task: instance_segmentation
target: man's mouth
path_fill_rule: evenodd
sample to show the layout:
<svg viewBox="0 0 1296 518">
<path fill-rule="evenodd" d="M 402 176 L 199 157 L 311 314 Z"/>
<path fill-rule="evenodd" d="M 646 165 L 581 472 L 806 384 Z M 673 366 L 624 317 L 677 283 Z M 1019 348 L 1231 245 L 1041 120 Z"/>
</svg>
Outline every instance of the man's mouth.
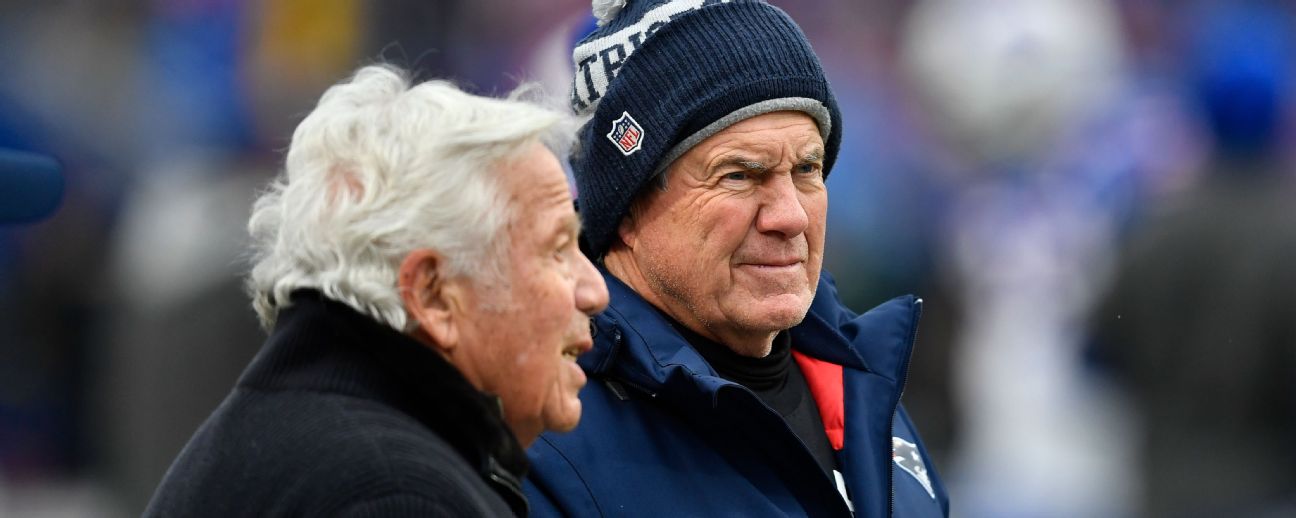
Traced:
<svg viewBox="0 0 1296 518">
<path fill-rule="evenodd" d="M 569 360 L 575 362 L 578 356 L 592 348 L 592 341 L 588 340 L 573 343 L 566 346 L 562 351 L 562 356 L 565 360 Z"/>
<path fill-rule="evenodd" d="M 746 266 L 760 268 L 784 268 L 799 265 L 805 261 L 799 258 L 779 258 L 777 259 L 764 259 L 756 261 L 748 261 L 739 263 L 739 266 Z"/>
</svg>

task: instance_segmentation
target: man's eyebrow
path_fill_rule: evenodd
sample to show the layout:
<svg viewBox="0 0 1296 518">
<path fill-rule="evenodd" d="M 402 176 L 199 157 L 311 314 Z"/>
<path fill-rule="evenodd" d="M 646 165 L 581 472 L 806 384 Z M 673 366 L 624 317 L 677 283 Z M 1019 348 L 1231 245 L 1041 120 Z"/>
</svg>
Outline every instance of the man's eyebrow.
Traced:
<svg viewBox="0 0 1296 518">
<path fill-rule="evenodd" d="M 800 163 L 818 163 L 824 161 L 824 152 L 822 148 L 817 147 L 801 155 L 800 160 L 799 158 Z"/>
<path fill-rule="evenodd" d="M 556 233 L 560 235 L 569 235 L 573 237 L 579 236 L 582 228 L 581 221 L 577 215 L 571 214 L 563 218 L 563 222 L 559 226 Z"/>
<path fill-rule="evenodd" d="M 760 172 L 766 171 L 770 166 L 760 161 L 741 155 L 728 155 L 721 158 L 716 164 L 716 168 L 723 168 L 727 166 L 738 166 L 749 171 Z"/>
</svg>

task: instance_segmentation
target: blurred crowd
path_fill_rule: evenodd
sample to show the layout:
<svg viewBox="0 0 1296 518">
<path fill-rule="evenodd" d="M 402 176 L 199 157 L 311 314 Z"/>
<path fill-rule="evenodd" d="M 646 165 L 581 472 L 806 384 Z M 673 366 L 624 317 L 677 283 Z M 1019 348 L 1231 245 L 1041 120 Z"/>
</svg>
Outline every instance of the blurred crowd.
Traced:
<svg viewBox="0 0 1296 518">
<path fill-rule="evenodd" d="M 1291 185 L 1296 2 L 1222 0 L 772 0 L 801 24 L 824 63 L 843 111 L 845 144 L 831 180 L 826 261 L 848 305 L 860 310 L 905 292 L 923 296 L 926 306 L 905 399 L 952 494 L 953 514 L 961 517 L 1296 516 L 1296 241 L 1296 198 Z M 263 336 L 242 289 L 247 217 L 256 191 L 274 175 L 293 127 L 325 88 L 362 64 L 385 60 L 415 70 L 421 78 L 449 78 L 475 93 L 505 94 L 524 81 L 538 82 L 561 104 L 572 76 L 570 48 L 591 26 L 588 3 L 578 0 L 261 0 L 133 0 L 117 2 L 6 0 L 0 11 L 0 147 L 50 153 L 66 166 L 66 197 L 57 215 L 39 224 L 0 227 L 0 516 L 136 515 L 181 446 L 229 388 Z"/>
</svg>

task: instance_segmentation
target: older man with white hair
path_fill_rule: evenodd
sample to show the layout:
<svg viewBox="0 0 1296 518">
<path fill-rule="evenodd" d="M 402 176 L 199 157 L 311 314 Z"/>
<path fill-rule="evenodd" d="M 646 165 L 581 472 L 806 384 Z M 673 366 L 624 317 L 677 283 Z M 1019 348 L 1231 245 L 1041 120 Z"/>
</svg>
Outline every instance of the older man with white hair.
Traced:
<svg viewBox="0 0 1296 518">
<path fill-rule="evenodd" d="M 256 202 L 249 226 L 254 241 L 255 263 L 248 283 L 257 313 L 272 333 L 230 394 L 178 455 L 145 512 L 145 516 L 481 516 L 526 515 L 527 505 L 519 484 L 527 465 L 523 451 L 543 430 L 572 430 L 582 414 L 577 393 L 586 380 L 573 360 L 591 347 L 589 317 L 606 306 L 608 295 L 601 276 L 577 248 L 579 225 L 565 176 L 553 151 L 571 140 L 566 116 L 523 101 L 476 97 L 437 80 L 412 86 L 401 70 L 373 65 L 328 90 L 295 132 L 282 177 Z"/>
</svg>

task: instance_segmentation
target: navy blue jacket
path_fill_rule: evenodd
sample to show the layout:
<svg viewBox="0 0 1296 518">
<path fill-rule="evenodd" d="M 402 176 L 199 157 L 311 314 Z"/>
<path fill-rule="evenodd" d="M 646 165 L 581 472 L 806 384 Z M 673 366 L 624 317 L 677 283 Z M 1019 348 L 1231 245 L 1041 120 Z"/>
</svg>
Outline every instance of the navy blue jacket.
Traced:
<svg viewBox="0 0 1296 518">
<path fill-rule="evenodd" d="M 595 321 L 595 347 L 578 361 L 591 379 L 582 392 L 583 416 L 577 430 L 566 434 L 544 433 L 528 451 L 533 468 L 524 488 L 535 516 L 850 516 L 833 477 L 825 473 L 782 417 L 746 388 L 721 378 L 672 327 L 671 322 L 625 284 L 604 271 L 612 303 Z M 822 412 L 835 384 L 838 408 L 845 407 L 834 449 L 856 517 L 932 517 L 948 515 L 948 498 L 913 425 L 899 404 L 922 302 L 911 296 L 898 297 L 860 316 L 840 304 L 833 282 L 825 273 L 806 319 L 791 330 L 792 345 Z M 806 369 L 805 356 L 840 373 L 835 382 Z M 825 427 L 834 420 L 825 413 Z"/>
</svg>

